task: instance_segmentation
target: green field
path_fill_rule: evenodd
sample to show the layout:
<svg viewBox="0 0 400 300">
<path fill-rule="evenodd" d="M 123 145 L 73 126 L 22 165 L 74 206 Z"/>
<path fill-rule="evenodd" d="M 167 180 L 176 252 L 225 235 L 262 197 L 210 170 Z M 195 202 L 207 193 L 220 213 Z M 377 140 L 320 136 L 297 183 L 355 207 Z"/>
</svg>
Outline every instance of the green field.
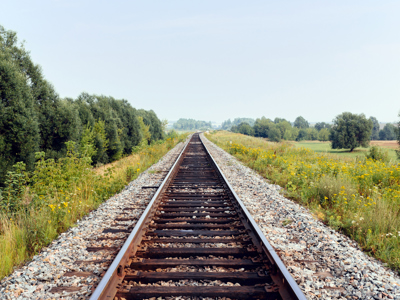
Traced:
<svg viewBox="0 0 400 300">
<path fill-rule="evenodd" d="M 345 156 L 355 158 L 358 156 L 360 156 L 364 157 L 366 152 L 367 153 L 369 148 L 364 148 L 362 147 L 354 149 L 353 152 L 349 152 L 349 150 L 347 149 L 331 149 L 331 144 L 330 142 L 308 141 L 304 141 L 300 142 L 296 142 L 293 144 L 297 147 L 301 147 L 308 148 L 316 152 L 322 152 L 332 154 L 336 154 L 341 156 Z M 394 149 L 383 147 L 388 150 L 389 155 L 391 159 L 395 159 L 397 158 L 396 153 Z"/>
</svg>

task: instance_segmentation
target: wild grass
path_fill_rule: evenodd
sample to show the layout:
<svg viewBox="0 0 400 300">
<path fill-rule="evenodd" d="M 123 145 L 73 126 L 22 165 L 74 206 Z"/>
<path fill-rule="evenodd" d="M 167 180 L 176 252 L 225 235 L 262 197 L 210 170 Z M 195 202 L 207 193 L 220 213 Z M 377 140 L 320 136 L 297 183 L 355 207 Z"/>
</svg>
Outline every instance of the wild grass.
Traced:
<svg viewBox="0 0 400 300">
<path fill-rule="evenodd" d="M 370 148 L 359 147 L 355 149 L 351 152 L 347 149 L 331 149 L 331 142 L 309 141 L 302 141 L 300 142 L 293 142 L 294 145 L 299 148 L 308 148 L 316 152 L 320 152 L 333 155 L 344 156 L 352 158 L 363 157 L 367 154 Z M 395 161 L 397 157 L 395 149 L 391 148 L 393 143 L 389 143 L 389 147 L 386 147 L 385 143 L 378 143 L 381 141 L 374 141 L 370 144 L 375 144 L 379 145 L 387 151 L 389 158 Z"/>
<path fill-rule="evenodd" d="M 288 143 L 271 143 L 264 140 L 227 132 L 216 132 L 206 136 L 213 142 L 227 151 L 271 181 L 285 188 L 285 195 L 310 208 L 318 218 L 335 229 L 341 231 L 357 241 L 366 252 L 383 261 L 393 268 L 400 271 L 400 164 L 393 160 L 386 162 L 365 157 L 353 158 L 312 151 L 306 148 L 298 148 Z"/>
<path fill-rule="evenodd" d="M 68 145 L 68 156 L 58 161 L 44 159 L 43 153 L 38 153 L 36 166 L 33 174 L 25 174 L 23 164 L 16 165 L 15 170 L 9 173 L 6 187 L 1 191 L 0 198 L 0 279 L 12 272 L 13 268 L 23 263 L 67 229 L 75 224 L 76 220 L 81 218 L 92 210 L 96 209 L 100 204 L 111 196 L 120 191 L 132 180 L 157 161 L 178 143 L 183 141 L 187 135 L 181 135 L 175 138 L 171 138 L 151 146 L 143 147 L 137 152 L 110 164 L 95 168 L 91 167 L 89 159 L 76 152 L 73 143 Z"/>
</svg>

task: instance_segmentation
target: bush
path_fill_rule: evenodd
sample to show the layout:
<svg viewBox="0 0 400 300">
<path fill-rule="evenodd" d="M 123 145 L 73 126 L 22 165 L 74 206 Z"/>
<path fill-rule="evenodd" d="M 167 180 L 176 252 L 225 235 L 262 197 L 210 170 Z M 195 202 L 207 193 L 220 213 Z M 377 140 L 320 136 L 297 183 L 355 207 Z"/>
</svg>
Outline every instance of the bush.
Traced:
<svg viewBox="0 0 400 300">
<path fill-rule="evenodd" d="M 390 161 L 389 154 L 387 150 L 377 146 L 372 146 L 366 154 L 366 158 L 371 159 L 375 161 L 389 162 Z"/>
<path fill-rule="evenodd" d="M 13 166 L 14 170 L 9 172 L 8 170 L 5 182 L 5 186 L 4 191 L 0 190 L 0 211 L 4 211 L 8 216 L 13 214 L 22 208 L 23 196 L 25 192 L 26 188 L 27 178 L 25 171 L 26 166 L 23 162 L 19 162 Z"/>
</svg>

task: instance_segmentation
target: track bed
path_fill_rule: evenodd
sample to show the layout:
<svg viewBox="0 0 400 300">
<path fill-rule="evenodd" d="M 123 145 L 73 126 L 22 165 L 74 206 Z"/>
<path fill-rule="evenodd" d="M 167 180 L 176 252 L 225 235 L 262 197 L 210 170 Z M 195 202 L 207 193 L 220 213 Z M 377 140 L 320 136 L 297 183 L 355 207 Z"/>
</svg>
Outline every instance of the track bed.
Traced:
<svg viewBox="0 0 400 300">
<path fill-rule="evenodd" d="M 306 299 L 245 208 L 232 190 L 202 142 L 198 134 L 194 134 L 161 186 L 108 271 L 90 299 L 146 299 L 154 297 L 173 298 L 180 296 L 192 299 L 211 298 L 250 299 Z"/>
</svg>

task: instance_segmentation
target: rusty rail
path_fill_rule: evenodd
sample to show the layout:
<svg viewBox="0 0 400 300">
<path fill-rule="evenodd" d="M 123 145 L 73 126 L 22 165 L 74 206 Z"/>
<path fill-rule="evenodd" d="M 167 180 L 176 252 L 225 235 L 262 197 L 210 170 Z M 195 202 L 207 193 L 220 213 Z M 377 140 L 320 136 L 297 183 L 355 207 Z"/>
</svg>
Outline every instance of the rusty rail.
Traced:
<svg viewBox="0 0 400 300">
<path fill-rule="evenodd" d="M 301 291 L 237 195 L 231 187 L 198 134 L 194 134 L 184 148 L 121 249 L 117 256 L 92 295 L 90 299 L 140 299 L 154 297 L 188 296 L 193 298 L 200 297 L 225 297 L 236 299 L 306 299 Z M 186 281 L 187 285 L 181 286 L 182 281 Z M 215 285 L 206 284 L 213 281 Z M 156 286 L 152 283 L 163 283 Z"/>
</svg>

